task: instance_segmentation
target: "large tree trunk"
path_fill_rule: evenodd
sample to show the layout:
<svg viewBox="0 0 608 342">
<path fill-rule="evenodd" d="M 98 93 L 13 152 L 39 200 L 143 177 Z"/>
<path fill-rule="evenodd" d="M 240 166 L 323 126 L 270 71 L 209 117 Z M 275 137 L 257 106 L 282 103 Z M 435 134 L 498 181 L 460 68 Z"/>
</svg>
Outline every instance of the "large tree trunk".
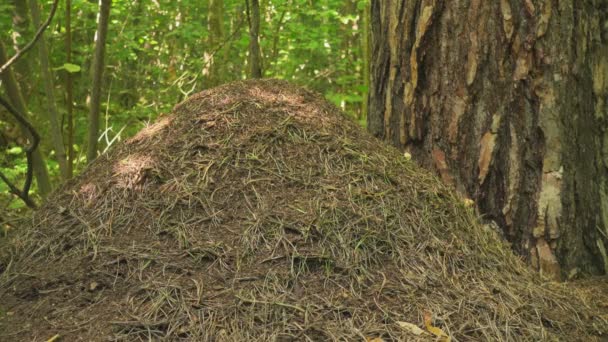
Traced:
<svg viewBox="0 0 608 342">
<path fill-rule="evenodd" d="M 92 84 L 89 117 L 87 160 L 90 164 L 97 156 L 97 147 L 99 132 L 101 89 L 103 79 L 105 48 L 109 17 L 111 4 L 111 0 L 99 0 L 99 9 L 95 46 L 95 51 L 92 68 L 92 73 L 93 77 Z"/>
<path fill-rule="evenodd" d="M 517 251 L 529 258 L 533 265 L 548 275 L 601 274 L 608 270 L 607 246 L 608 242 L 608 135 L 606 102 L 608 93 L 608 7 L 605 1 L 523 0 L 484 1 L 480 0 L 403 0 L 387 1 L 373 0 L 372 5 L 372 32 L 373 58 L 368 127 L 372 133 L 408 151 L 424 166 L 436 169 L 443 179 L 474 200 L 484 219 L 498 224 Z"/>
</svg>

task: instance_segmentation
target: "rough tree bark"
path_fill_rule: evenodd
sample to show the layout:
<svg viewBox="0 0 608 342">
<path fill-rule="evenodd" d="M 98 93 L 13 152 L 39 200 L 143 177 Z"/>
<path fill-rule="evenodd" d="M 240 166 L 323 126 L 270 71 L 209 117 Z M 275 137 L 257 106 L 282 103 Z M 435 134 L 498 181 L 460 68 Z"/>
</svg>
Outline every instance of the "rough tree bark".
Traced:
<svg viewBox="0 0 608 342">
<path fill-rule="evenodd" d="M 475 201 L 484 219 L 498 224 L 517 251 L 528 258 L 532 265 L 550 276 L 573 276 L 578 273 L 601 274 L 608 270 L 608 114 L 606 104 L 608 97 L 608 2 L 596 0 L 505 0 L 495 1 L 401 0 L 389 1 L 373 0 L 372 5 L 372 36 L 373 54 L 368 127 L 372 133 L 410 152 L 421 165 L 437 170 L 444 181 Z"/>
<path fill-rule="evenodd" d="M 103 77 L 105 50 L 105 46 L 108 27 L 108 23 L 111 4 L 111 0 L 99 0 L 99 8 L 97 28 L 95 39 L 95 53 L 93 61 L 92 70 L 93 79 L 92 84 L 89 117 L 87 156 L 87 160 L 90 164 L 97 156 L 97 150 L 99 131 L 101 89 Z"/>
<path fill-rule="evenodd" d="M 261 53 L 259 42 L 260 24 L 260 7 L 259 0 L 246 0 L 249 23 L 250 42 L 249 43 L 249 76 L 254 79 L 258 78 L 262 78 Z"/>
</svg>

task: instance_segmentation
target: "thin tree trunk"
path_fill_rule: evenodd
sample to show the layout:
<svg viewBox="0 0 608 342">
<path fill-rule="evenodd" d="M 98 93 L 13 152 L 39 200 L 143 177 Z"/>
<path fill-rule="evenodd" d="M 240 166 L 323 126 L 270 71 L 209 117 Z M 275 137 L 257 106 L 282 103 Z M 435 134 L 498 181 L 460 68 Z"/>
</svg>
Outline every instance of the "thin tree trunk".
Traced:
<svg viewBox="0 0 608 342">
<path fill-rule="evenodd" d="M 608 98 L 608 16 L 606 6 L 599 0 L 577 1 L 521 1 L 373 0 L 372 5 L 372 28 L 373 60 L 368 127 L 372 133 L 411 153 L 423 166 L 436 169 L 446 183 L 451 184 L 465 196 L 474 199 L 484 220 L 501 227 L 514 248 L 544 273 L 556 277 L 581 273 L 599 274 L 608 271 L 608 133 L 608 111 L 606 105 Z"/>
<path fill-rule="evenodd" d="M 47 119 L 50 124 L 50 129 L 52 141 L 52 145 L 54 149 L 62 178 L 67 180 L 68 176 L 68 168 L 64 145 L 62 130 L 61 119 L 56 105 L 53 80 L 53 76 L 50 69 L 49 56 L 46 40 L 43 34 L 37 42 L 41 69 L 41 75 L 44 85 L 47 101 L 47 111 L 48 109 Z M 41 20 L 40 11 L 37 0 L 29 0 L 30 11 L 32 15 L 32 20 L 35 27 L 41 27 Z"/>
<path fill-rule="evenodd" d="M 105 50 L 105 46 L 108 27 L 108 22 L 111 4 L 111 0 L 99 0 L 99 9 L 97 30 L 95 38 L 95 51 L 92 69 L 93 78 L 92 83 L 89 118 L 87 160 L 90 164 L 97 156 L 97 150 L 99 130 L 100 110 L 101 90 L 103 78 Z"/>
<path fill-rule="evenodd" d="M 50 179 L 45 161 L 39 146 L 32 154 L 34 175 L 36 179 L 38 188 L 38 192 L 44 199 L 52 190 Z M 11 68 L 9 68 L 0 74 L 0 78 L 5 88 L 10 101 L 20 114 L 27 116 L 27 109 L 22 95 Z M 8 58 L 3 44 L 0 41 L 0 66 L 6 63 Z M 19 125 L 20 128 L 25 136 L 31 141 L 32 137 L 30 132 L 25 126 Z"/>
<path fill-rule="evenodd" d="M 362 26 L 360 30 L 361 34 L 361 44 L 362 66 L 362 82 L 366 90 L 364 95 L 359 120 L 367 118 L 369 98 L 368 97 L 370 85 L 370 59 L 371 55 L 370 46 L 370 5 L 369 0 L 365 0 L 365 6 L 361 14 L 362 20 L 360 21 Z"/>
<path fill-rule="evenodd" d="M 124 81 L 122 87 L 126 92 L 121 94 L 121 103 L 124 108 L 132 108 L 136 103 L 139 96 L 139 90 L 146 86 L 140 82 L 145 82 L 147 78 L 145 77 L 148 60 L 142 57 L 147 53 L 144 49 L 136 49 L 134 51 L 136 58 L 130 58 L 122 62 L 124 63 L 122 68 L 125 70 L 129 70 L 129 77 L 123 77 Z M 130 26 L 136 30 L 140 28 L 141 23 L 146 21 L 144 13 L 145 3 L 146 0 L 133 0 L 132 5 L 131 16 L 132 20 Z M 175 65 L 173 64 L 176 59 L 172 56 L 168 69 L 169 74 L 175 74 Z M 181 18 L 182 22 L 184 22 L 184 18 Z"/>
<path fill-rule="evenodd" d="M 211 58 L 209 66 L 209 86 L 215 86 L 222 83 L 223 73 L 224 75 L 225 55 L 226 47 L 222 47 L 225 41 L 224 18 L 224 0 L 209 0 L 208 13 L 209 39 L 209 49 L 214 53 L 208 58 Z"/>
<path fill-rule="evenodd" d="M 250 78 L 262 78 L 261 53 L 259 42 L 260 24 L 260 9 L 259 0 L 247 0 L 247 8 L 250 28 L 249 57 Z"/>
<path fill-rule="evenodd" d="M 281 36 L 281 32 L 283 28 L 284 22 L 285 17 L 288 11 L 287 8 L 282 11 L 274 31 L 274 35 L 273 39 L 271 61 L 272 62 L 267 62 L 267 67 L 271 63 L 276 67 L 278 62 L 279 50 L 279 44 Z M 291 6 L 291 0 L 289 4 Z"/>
<path fill-rule="evenodd" d="M 31 33 L 28 7 L 26 2 L 22 0 L 13 0 L 14 7 L 12 43 L 15 51 L 18 51 L 27 41 Z M 24 55 L 14 66 L 14 72 L 18 75 L 20 84 L 24 85 L 28 84 L 27 80 L 31 72 L 31 57 L 28 55 Z M 23 91 L 27 91 L 26 89 L 22 89 Z"/>
<path fill-rule="evenodd" d="M 67 148 L 68 152 L 67 161 L 67 174 L 68 178 L 73 178 L 74 154 L 74 129 L 73 122 L 74 124 L 73 111 L 73 80 L 71 72 L 66 72 L 66 95 L 67 127 Z M 65 25 L 65 31 L 66 29 L 65 37 L 66 59 L 66 63 L 72 63 L 72 40 L 71 17 L 71 0 L 66 0 Z"/>
</svg>

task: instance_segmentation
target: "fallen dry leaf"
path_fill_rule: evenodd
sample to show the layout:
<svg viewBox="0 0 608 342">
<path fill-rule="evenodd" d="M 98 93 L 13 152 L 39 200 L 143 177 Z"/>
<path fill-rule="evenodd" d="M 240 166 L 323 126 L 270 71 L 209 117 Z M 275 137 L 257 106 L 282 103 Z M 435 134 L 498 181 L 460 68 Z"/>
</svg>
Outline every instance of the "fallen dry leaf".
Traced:
<svg viewBox="0 0 608 342">
<path fill-rule="evenodd" d="M 417 326 L 417 325 L 407 322 L 398 321 L 397 324 L 402 328 L 408 331 L 417 336 L 419 336 L 425 333 L 426 332 Z"/>
<path fill-rule="evenodd" d="M 384 342 L 384 340 L 382 338 L 378 337 L 374 338 L 366 338 L 366 341 L 369 342 Z"/>
<path fill-rule="evenodd" d="M 432 325 L 432 315 L 428 312 L 424 314 L 424 322 L 426 327 L 428 331 L 439 338 L 439 341 L 444 342 L 450 342 L 451 338 L 441 329 Z"/>
</svg>

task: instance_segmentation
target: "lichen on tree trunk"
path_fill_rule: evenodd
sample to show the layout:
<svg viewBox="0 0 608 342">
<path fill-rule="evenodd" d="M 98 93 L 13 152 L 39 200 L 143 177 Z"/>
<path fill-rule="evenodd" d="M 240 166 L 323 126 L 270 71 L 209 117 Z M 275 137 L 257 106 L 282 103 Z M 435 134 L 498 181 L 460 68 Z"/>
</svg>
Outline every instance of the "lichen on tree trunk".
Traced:
<svg viewBox="0 0 608 342">
<path fill-rule="evenodd" d="M 596 0 L 576 1 L 522 0 L 480 1 L 415 0 L 383 1 L 372 1 L 372 74 L 368 128 L 374 134 L 408 151 L 424 166 L 437 170 L 442 179 L 467 197 L 474 198 L 483 220 L 497 222 L 517 252 L 527 257 L 536 268 L 552 277 L 571 276 L 578 273 L 599 274 L 608 271 L 608 133 L 606 101 L 608 93 L 608 3 Z"/>
</svg>

